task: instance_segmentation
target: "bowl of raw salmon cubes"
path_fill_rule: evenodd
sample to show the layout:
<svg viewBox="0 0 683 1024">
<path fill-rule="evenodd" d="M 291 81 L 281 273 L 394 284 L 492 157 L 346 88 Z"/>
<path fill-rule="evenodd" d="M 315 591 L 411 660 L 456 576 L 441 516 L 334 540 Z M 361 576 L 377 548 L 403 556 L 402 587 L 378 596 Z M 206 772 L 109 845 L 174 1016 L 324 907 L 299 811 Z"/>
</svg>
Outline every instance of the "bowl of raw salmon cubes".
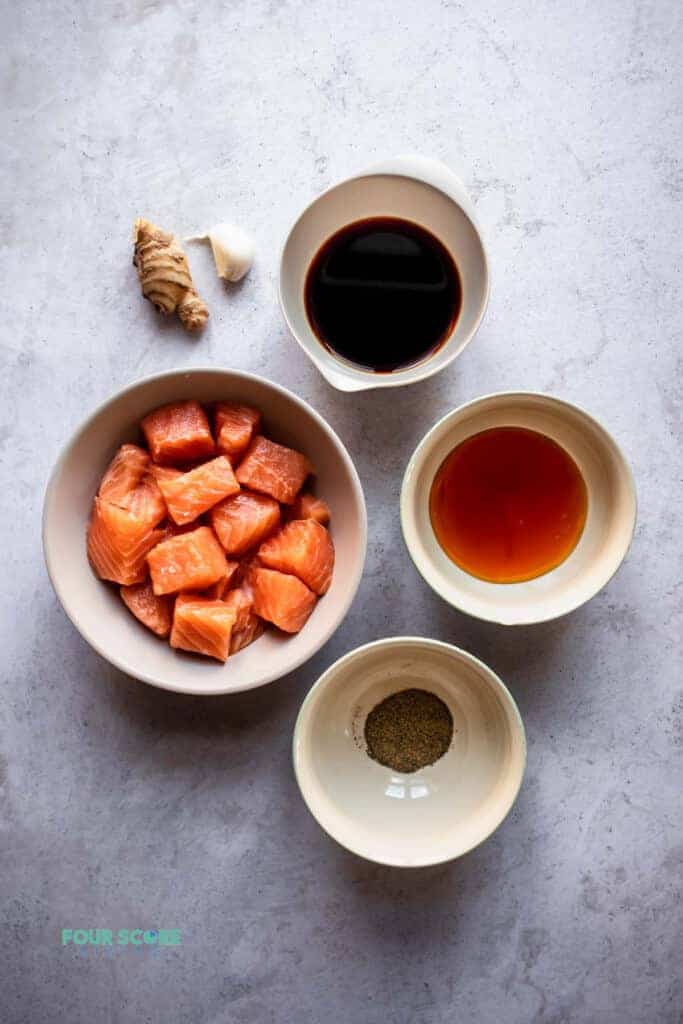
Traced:
<svg viewBox="0 0 683 1024">
<path fill-rule="evenodd" d="M 85 639 L 112 664 L 136 678 L 167 689 L 200 694 L 235 692 L 263 685 L 292 671 L 315 653 L 341 623 L 355 595 L 363 570 L 367 531 L 364 497 L 353 463 L 338 436 L 309 405 L 285 389 L 255 375 L 229 370 L 197 369 L 163 373 L 135 383 L 103 404 L 75 434 L 53 471 L 45 499 L 43 537 L 48 573 L 65 611 Z"/>
</svg>

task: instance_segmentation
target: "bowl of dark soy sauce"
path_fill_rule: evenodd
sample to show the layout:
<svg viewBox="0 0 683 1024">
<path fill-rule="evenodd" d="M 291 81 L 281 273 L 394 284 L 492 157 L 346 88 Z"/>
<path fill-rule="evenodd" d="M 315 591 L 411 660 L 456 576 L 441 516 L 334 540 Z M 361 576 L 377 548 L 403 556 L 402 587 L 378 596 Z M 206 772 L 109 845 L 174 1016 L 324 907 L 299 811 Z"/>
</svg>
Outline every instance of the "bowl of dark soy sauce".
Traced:
<svg viewBox="0 0 683 1024">
<path fill-rule="evenodd" d="M 486 309 L 489 286 L 487 260 L 471 202 L 461 182 L 443 164 L 420 157 L 406 157 L 386 162 L 332 188 L 316 199 L 296 221 L 284 245 L 280 269 L 280 300 L 285 318 L 296 340 L 331 384 L 344 392 L 406 384 L 431 376 L 454 360 L 474 336 Z"/>
<path fill-rule="evenodd" d="M 365 218 L 342 228 L 323 244 L 311 263 L 305 280 L 304 295 L 307 318 L 318 339 L 330 353 L 362 370 L 377 373 L 390 373 L 416 365 L 436 352 L 452 333 L 462 305 L 462 288 L 457 267 L 450 253 L 437 237 L 421 225 L 396 217 Z"/>
</svg>

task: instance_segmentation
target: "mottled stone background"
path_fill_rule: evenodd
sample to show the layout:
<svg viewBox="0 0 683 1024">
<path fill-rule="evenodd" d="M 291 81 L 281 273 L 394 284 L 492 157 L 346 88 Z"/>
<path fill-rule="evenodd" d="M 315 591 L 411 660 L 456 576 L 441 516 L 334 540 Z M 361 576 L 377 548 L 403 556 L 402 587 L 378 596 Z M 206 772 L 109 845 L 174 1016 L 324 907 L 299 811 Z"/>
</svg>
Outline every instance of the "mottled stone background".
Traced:
<svg viewBox="0 0 683 1024">
<path fill-rule="evenodd" d="M 682 7 L 676 0 L 342 2 L 2 0 L 1 446 L 3 554 L 0 723 L 0 1018 L 4 1024 L 127 1022 L 338 1024 L 673 1024 L 682 1020 L 681 907 L 680 419 Z M 156 370 L 199 363 L 241 367 L 273 377 L 311 401 L 348 444 L 366 488 L 371 528 L 367 567 L 359 595 L 343 627 L 311 663 L 276 685 L 232 699 L 186 699 L 153 690 L 114 671 L 84 644 L 62 613 L 47 581 L 40 550 L 40 511 L 45 480 L 60 447 L 89 409 L 130 380 Z M 539 388 L 579 402 L 607 424 L 632 460 L 639 490 L 639 524 L 630 557 L 610 585 L 585 608 L 559 622 L 526 629 L 498 629 L 454 613 L 425 588 L 400 539 L 397 500 L 402 472 L 413 446 L 439 415 L 480 393 L 507 388 Z M 303 696 L 323 667 L 358 643 L 406 631 L 454 641 L 489 662 L 511 686 L 529 731 L 528 774 L 515 810 L 491 842 L 450 866 L 411 872 L 372 866 L 345 852 L 321 832 L 298 796 L 290 764 L 290 733 Z M 476 340 L 448 372 L 408 390 L 348 398 L 329 389 L 288 336 L 276 304 L 277 254 L 290 221 L 318 190 L 378 158 L 407 151 L 441 157 L 462 175 L 474 195 L 490 251 L 493 281 L 490 311 Z M 141 213 L 186 233 L 228 217 L 252 230 L 259 259 L 244 286 L 229 290 L 214 279 L 209 252 L 192 252 L 193 266 L 213 311 L 209 330 L 197 341 L 158 317 L 139 295 L 130 259 L 131 220 Z M 155 956 L 127 948 L 109 957 L 59 947 L 62 927 L 180 927 L 183 945 Z"/>
</svg>

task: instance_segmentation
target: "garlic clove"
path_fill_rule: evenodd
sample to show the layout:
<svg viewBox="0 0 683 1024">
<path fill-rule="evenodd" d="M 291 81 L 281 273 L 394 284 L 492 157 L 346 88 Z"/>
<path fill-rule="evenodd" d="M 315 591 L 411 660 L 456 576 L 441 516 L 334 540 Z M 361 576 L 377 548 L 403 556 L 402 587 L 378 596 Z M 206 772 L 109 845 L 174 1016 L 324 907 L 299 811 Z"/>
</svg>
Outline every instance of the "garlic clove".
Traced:
<svg viewBox="0 0 683 1024">
<path fill-rule="evenodd" d="M 249 270 L 253 262 L 254 256 L 254 244 L 252 239 L 244 230 L 233 224 L 225 223 L 220 223 L 209 229 L 205 234 L 191 237 L 188 241 L 203 241 L 208 239 L 210 243 L 218 276 L 225 280 L 236 282 L 243 278 Z"/>
</svg>

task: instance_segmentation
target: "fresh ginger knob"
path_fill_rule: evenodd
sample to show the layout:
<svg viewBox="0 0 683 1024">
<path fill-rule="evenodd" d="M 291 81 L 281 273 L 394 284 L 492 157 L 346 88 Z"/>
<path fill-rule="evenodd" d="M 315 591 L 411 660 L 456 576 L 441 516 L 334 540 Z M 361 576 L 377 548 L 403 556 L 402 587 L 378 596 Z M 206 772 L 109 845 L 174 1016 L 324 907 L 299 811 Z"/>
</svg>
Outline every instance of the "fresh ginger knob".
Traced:
<svg viewBox="0 0 683 1024">
<path fill-rule="evenodd" d="M 134 264 L 137 268 L 143 295 L 163 314 L 177 313 L 184 327 L 190 331 L 201 330 L 205 325 L 209 315 L 207 308 L 195 289 L 186 256 L 177 238 L 142 218 L 137 218 L 134 227 Z"/>
</svg>

